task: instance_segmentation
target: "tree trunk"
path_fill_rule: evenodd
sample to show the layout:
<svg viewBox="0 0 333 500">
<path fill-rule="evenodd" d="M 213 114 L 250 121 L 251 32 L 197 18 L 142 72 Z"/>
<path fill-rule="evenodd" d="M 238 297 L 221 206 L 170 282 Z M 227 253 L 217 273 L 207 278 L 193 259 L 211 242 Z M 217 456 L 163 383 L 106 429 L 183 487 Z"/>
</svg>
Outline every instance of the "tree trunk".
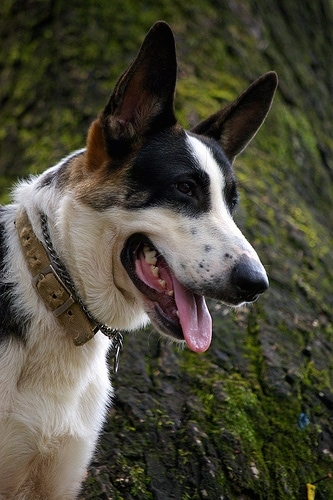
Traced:
<svg viewBox="0 0 333 500">
<path fill-rule="evenodd" d="M 183 125 L 193 124 L 238 95 L 250 82 L 269 69 L 277 70 L 280 79 L 279 90 L 269 117 L 250 147 L 234 162 L 242 198 L 236 221 L 258 252 L 269 274 L 270 290 L 251 307 L 235 310 L 210 302 L 214 323 L 214 337 L 210 350 L 201 356 L 171 345 L 150 329 L 126 336 L 118 373 L 112 376 L 116 395 L 82 494 L 82 499 L 147 500 L 223 499 L 307 499 L 306 486 L 333 470 L 332 392 L 333 310 L 333 57 L 333 17 L 331 0 L 292 2 L 288 0 L 215 0 L 191 3 L 145 2 L 140 11 L 136 0 L 69 2 L 59 1 L 4 1 L 0 7 L 2 41 L 0 56 L 0 169 L 4 201 L 9 185 L 16 176 L 46 169 L 67 152 L 83 145 L 88 124 L 102 108 L 117 76 L 126 68 L 152 22 L 163 17 L 175 30 L 180 64 L 177 111 Z M 333 480 L 326 479 L 316 484 L 316 498 L 333 498 Z"/>
</svg>

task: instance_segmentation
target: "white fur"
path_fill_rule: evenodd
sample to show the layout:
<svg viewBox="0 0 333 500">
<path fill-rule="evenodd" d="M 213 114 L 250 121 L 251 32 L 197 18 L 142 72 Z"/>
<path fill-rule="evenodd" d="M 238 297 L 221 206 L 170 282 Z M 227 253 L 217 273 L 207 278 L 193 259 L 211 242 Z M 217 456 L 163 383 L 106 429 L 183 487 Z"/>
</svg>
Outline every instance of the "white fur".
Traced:
<svg viewBox="0 0 333 500">
<path fill-rule="evenodd" d="M 110 341 L 100 332 L 89 342 L 82 347 L 76 347 L 46 308 L 32 288 L 29 272 L 19 248 L 14 219 L 20 204 L 24 205 L 38 233 L 38 208 L 50 213 L 57 210 L 57 197 L 52 195 L 52 190 L 48 189 L 47 196 L 36 189 L 38 177 L 29 182 L 22 184 L 16 191 L 17 204 L 11 206 L 5 223 L 9 236 L 8 243 L 9 249 L 5 281 L 18 283 L 15 302 L 17 313 L 31 319 L 31 323 L 25 346 L 13 340 L 1 342 L 0 351 L 0 499 L 61 500 L 75 498 L 94 450 L 112 392 L 105 358 Z"/>
<path fill-rule="evenodd" d="M 154 207 L 139 210 L 134 218 L 133 212 L 120 207 L 113 207 L 100 212 L 77 200 L 71 190 L 64 189 L 61 196 L 52 186 L 46 185 L 42 189 L 39 176 L 19 185 L 14 192 L 14 204 L 7 209 L 5 223 L 8 235 L 9 251 L 7 257 L 5 281 L 19 283 L 14 291 L 17 314 L 28 318 L 31 322 L 25 345 L 13 340 L 1 342 L 0 354 L 0 499 L 33 500 L 68 500 L 76 497 L 87 466 L 94 450 L 112 392 L 105 358 L 110 342 L 100 333 L 82 347 L 75 347 L 68 335 L 59 325 L 32 288 L 30 275 L 20 250 L 14 222 L 17 210 L 22 206 L 26 209 L 37 236 L 42 239 L 39 216 L 41 210 L 48 216 L 53 244 L 69 271 L 79 292 L 92 314 L 101 322 L 114 328 L 130 330 L 143 326 L 149 321 L 144 309 L 144 299 L 133 284 L 120 261 L 120 254 L 126 240 L 133 233 L 144 232 L 163 255 L 178 279 L 185 284 L 206 284 L 212 275 L 221 277 L 221 284 L 240 254 L 245 253 L 259 262 L 257 255 L 235 224 L 223 199 L 223 176 L 209 148 L 192 136 L 188 136 L 188 143 L 194 155 L 210 178 L 212 207 L 210 212 L 196 218 L 184 217 L 170 208 Z M 204 253 L 207 242 L 211 245 L 211 251 Z M 232 256 L 232 260 L 223 257 L 227 253 Z M 50 170 L 61 168 L 63 162 Z"/>
<path fill-rule="evenodd" d="M 87 206 L 76 201 L 70 192 L 61 196 L 50 186 L 40 187 L 40 177 L 35 177 L 18 185 L 14 193 L 14 204 L 7 208 L 4 222 L 8 235 L 8 250 L 4 281 L 18 283 L 13 298 L 18 315 L 26 317 L 31 321 L 25 345 L 13 340 L 3 341 L 0 348 L 0 500 L 63 500 L 75 498 L 94 450 L 112 392 L 106 361 L 109 340 L 100 332 L 83 347 L 76 347 L 67 333 L 63 331 L 52 314 L 48 312 L 31 285 L 31 278 L 24 258 L 19 248 L 18 238 L 14 222 L 18 209 L 23 206 L 27 212 L 36 234 L 42 240 L 39 216 L 40 210 L 48 215 L 53 242 L 93 315 L 112 327 L 129 330 L 142 326 L 149 321 L 143 309 L 143 302 L 119 261 L 119 255 L 125 240 L 132 232 L 142 228 L 142 222 L 134 222 L 126 211 L 113 209 L 99 214 Z M 157 224 L 156 214 L 150 222 L 151 214 L 147 214 L 147 229 Z M 45 173 L 61 167 L 62 162 Z"/>
</svg>

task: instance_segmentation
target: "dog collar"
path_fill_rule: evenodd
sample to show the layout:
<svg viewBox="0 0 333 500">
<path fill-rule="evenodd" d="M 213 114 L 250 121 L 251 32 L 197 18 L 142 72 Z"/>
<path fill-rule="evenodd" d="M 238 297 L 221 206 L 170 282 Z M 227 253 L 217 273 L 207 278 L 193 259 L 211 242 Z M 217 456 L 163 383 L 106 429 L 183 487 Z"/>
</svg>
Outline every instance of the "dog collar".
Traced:
<svg viewBox="0 0 333 500">
<path fill-rule="evenodd" d="M 46 305 L 53 313 L 64 328 L 71 334 L 75 346 L 82 346 L 94 337 L 99 330 L 111 340 L 114 359 L 114 373 L 118 368 L 120 351 L 122 347 L 123 337 L 119 331 L 108 327 L 96 321 L 87 308 L 79 295 L 69 274 L 56 252 L 53 246 L 49 233 L 46 214 L 41 214 L 41 225 L 45 243 L 45 247 L 36 237 L 26 211 L 22 210 L 17 216 L 15 223 L 23 253 L 32 276 L 32 284 Z"/>
</svg>

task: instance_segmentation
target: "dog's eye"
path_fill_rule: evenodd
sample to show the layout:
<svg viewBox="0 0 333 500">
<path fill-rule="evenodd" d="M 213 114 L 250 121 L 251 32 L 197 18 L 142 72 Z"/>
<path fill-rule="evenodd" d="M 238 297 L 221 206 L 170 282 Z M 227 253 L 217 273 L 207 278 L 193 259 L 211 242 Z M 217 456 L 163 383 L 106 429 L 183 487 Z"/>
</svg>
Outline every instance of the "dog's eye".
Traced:
<svg viewBox="0 0 333 500">
<path fill-rule="evenodd" d="M 176 188 L 183 194 L 185 194 L 189 196 L 193 196 L 193 188 L 192 183 L 188 182 L 179 182 L 176 184 Z"/>
</svg>

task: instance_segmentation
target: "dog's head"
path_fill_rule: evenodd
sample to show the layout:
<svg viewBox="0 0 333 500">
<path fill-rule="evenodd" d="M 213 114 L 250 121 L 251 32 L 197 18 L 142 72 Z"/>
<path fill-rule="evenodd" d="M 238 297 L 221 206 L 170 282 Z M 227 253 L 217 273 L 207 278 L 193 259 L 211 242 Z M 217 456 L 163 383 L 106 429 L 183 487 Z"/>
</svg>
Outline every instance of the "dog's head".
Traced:
<svg viewBox="0 0 333 500">
<path fill-rule="evenodd" d="M 174 39 L 168 24 L 160 22 L 152 27 L 145 39 L 138 56 L 119 80 L 103 112 L 91 126 L 80 172 L 74 174 L 76 199 L 95 213 L 103 214 L 103 232 L 100 237 L 104 259 L 112 269 L 103 269 L 103 280 L 116 285 L 121 314 L 130 318 L 123 326 L 120 321 L 116 326 L 136 327 L 143 309 L 158 330 L 177 340 L 185 340 L 189 348 L 198 352 L 206 351 L 211 341 L 211 320 L 203 296 L 214 298 L 233 306 L 253 301 L 269 287 L 266 273 L 256 253 L 232 220 L 237 200 L 237 190 L 232 164 L 234 159 L 246 146 L 256 133 L 268 113 L 277 83 L 276 73 L 269 72 L 253 83 L 236 101 L 199 124 L 189 133 L 177 124 L 174 111 L 174 97 L 177 67 Z M 105 323 L 114 324 L 115 312 L 111 318 L 112 304 L 97 304 L 98 298 L 88 291 L 86 285 L 85 296 L 96 314 Z M 107 233 L 108 248 L 102 241 Z"/>
</svg>

